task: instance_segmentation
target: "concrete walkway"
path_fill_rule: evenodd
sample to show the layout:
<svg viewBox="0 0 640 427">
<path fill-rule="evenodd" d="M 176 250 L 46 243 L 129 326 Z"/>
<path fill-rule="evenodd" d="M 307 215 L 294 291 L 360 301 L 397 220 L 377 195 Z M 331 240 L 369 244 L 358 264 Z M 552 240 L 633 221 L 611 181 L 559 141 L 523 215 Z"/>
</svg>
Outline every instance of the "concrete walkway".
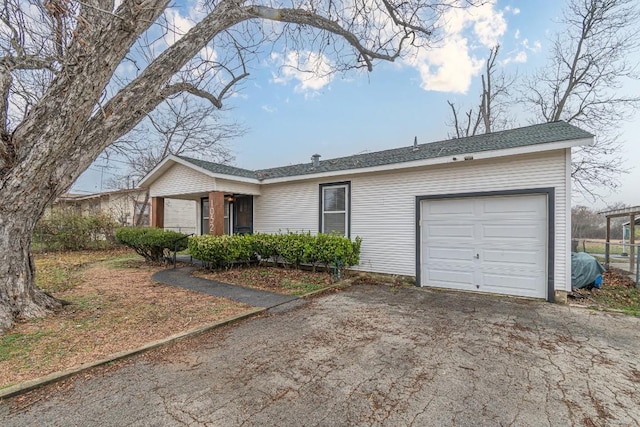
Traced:
<svg viewBox="0 0 640 427">
<path fill-rule="evenodd" d="M 257 307 L 272 308 L 298 299 L 298 297 L 286 295 L 239 286 L 224 283 L 216 281 L 193 276 L 191 274 L 195 269 L 195 267 L 182 267 L 180 268 L 162 270 L 152 275 L 152 279 L 158 282 L 191 290 L 248 304 Z"/>
</svg>

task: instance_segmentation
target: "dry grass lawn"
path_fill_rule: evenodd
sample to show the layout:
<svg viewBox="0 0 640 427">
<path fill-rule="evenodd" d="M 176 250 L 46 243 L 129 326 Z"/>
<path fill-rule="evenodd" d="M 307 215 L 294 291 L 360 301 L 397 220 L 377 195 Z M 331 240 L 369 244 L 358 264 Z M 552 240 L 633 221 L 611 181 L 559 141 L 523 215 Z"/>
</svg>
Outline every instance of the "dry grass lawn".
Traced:
<svg viewBox="0 0 640 427">
<path fill-rule="evenodd" d="M 332 284 L 332 274 L 325 272 L 314 272 L 295 269 L 288 269 L 277 267 L 243 266 L 227 270 L 218 270 L 214 271 L 202 269 L 193 273 L 197 276 L 226 283 L 249 287 L 268 291 L 290 295 L 301 295 L 324 288 Z"/>
<path fill-rule="evenodd" d="M 238 314 L 249 309 L 248 305 L 156 283 L 150 279 L 151 274 L 165 267 L 147 265 L 134 252 L 118 251 L 86 252 L 36 255 L 39 286 L 68 303 L 61 311 L 44 318 L 21 322 L 0 338 L 0 388 L 70 368 L 85 362 L 95 361 L 117 352 L 136 348 L 146 343 Z"/>
</svg>

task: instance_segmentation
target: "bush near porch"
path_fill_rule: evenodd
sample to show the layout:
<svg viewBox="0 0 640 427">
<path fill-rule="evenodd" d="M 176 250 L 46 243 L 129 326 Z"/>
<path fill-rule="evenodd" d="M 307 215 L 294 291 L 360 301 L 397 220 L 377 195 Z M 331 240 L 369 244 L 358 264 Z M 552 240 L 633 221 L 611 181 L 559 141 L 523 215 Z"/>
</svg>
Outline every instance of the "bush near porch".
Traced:
<svg viewBox="0 0 640 427">
<path fill-rule="evenodd" d="M 164 260 L 166 250 L 172 251 L 173 250 L 180 251 L 186 249 L 187 245 L 187 235 L 173 231 L 150 227 L 122 227 L 116 231 L 116 238 L 117 242 L 129 247 L 148 261 L 157 262 Z"/>
<path fill-rule="evenodd" d="M 209 235 L 193 236 L 189 238 L 189 251 L 192 256 L 205 262 L 210 263 L 212 267 L 228 267 L 234 263 L 248 263 L 253 260 L 265 261 L 270 260 L 276 263 L 282 263 L 298 267 L 302 264 L 307 264 L 315 267 L 322 266 L 326 268 L 336 265 L 340 268 L 350 267 L 358 264 L 362 239 L 358 237 L 353 241 L 346 237 L 334 234 L 290 233 L 271 234 L 233 235 L 213 236 Z"/>
</svg>

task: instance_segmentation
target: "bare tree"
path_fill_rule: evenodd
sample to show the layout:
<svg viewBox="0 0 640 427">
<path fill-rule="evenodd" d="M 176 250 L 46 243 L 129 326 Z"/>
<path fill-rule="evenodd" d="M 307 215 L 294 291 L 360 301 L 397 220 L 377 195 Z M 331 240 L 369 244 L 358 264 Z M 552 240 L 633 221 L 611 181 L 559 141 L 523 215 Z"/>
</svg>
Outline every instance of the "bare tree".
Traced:
<svg viewBox="0 0 640 427">
<path fill-rule="evenodd" d="M 452 113 L 452 121 L 448 124 L 454 128 L 456 138 L 471 136 L 481 133 L 489 133 L 496 130 L 504 130 L 510 122 L 508 114 L 509 91 L 516 79 L 516 75 L 507 77 L 504 72 L 499 71 L 497 61 L 500 45 L 497 45 L 490 49 L 489 55 L 485 63 L 484 71 L 481 76 L 482 90 L 479 103 L 477 107 L 464 112 L 464 117 L 461 117 L 460 112 L 453 102 L 447 101 Z"/>
<path fill-rule="evenodd" d="M 640 13 L 637 0 L 569 0 L 563 16 L 564 27 L 556 36 L 552 47 L 548 65 L 538 71 L 526 84 L 523 97 L 538 121 L 554 121 L 563 120 L 595 133 L 595 145 L 579 148 L 573 153 L 572 176 L 574 184 L 583 194 L 597 197 L 597 187 L 614 188 L 619 185 L 618 176 L 625 171 L 620 152 L 619 129 L 621 122 L 633 116 L 640 103 L 638 94 L 620 93 L 623 81 L 630 78 L 637 79 L 636 64 L 630 64 L 627 59 L 629 54 L 637 50 L 639 43 L 637 33 L 639 29 Z"/>
<path fill-rule="evenodd" d="M 118 188 L 129 188 L 132 182 L 137 182 L 159 164 L 162 159 L 168 155 L 186 155 L 220 163 L 228 163 L 234 159 L 226 144 L 228 140 L 245 134 L 245 129 L 238 124 L 224 120 L 219 113 L 217 107 L 206 101 L 187 95 L 180 94 L 166 100 L 134 128 L 108 148 L 105 153 L 107 163 L 112 155 L 116 155 L 127 162 L 127 168 L 125 172 L 114 177 L 110 182 L 110 186 Z M 135 217 L 135 226 L 143 225 L 144 215 L 138 213 Z M 148 191 L 140 209 L 145 209 L 149 202 Z M 139 201 L 136 194 L 131 200 L 137 207 Z"/>
<path fill-rule="evenodd" d="M 182 29 L 165 16 L 170 0 L 44 0 L 3 0 L 0 19 L 0 331 L 11 327 L 15 319 L 40 316 L 59 306 L 59 302 L 35 287 L 33 262 L 30 250 L 33 228 L 49 203 L 68 188 L 102 151 L 133 128 L 151 111 L 168 98 L 185 93 L 205 99 L 218 108 L 239 82 L 248 75 L 248 67 L 270 49 L 282 52 L 307 50 L 326 57 L 331 69 L 336 71 L 359 67 L 371 70 L 377 60 L 397 60 L 407 47 L 427 48 L 438 32 L 435 22 L 450 7 L 462 7 L 459 1 L 439 2 L 380 0 L 311 0 L 287 2 L 278 0 L 215 0 L 202 4 L 202 13 L 193 13 L 191 29 Z M 42 75 L 43 91 L 32 96 L 27 103 L 19 98 L 20 86 L 28 77 L 34 78 Z M 152 55 L 138 54 L 140 46 L 150 46 Z"/>
<path fill-rule="evenodd" d="M 114 154 L 128 162 L 128 170 L 123 178 L 137 182 L 159 164 L 161 160 L 169 154 L 178 155 L 182 154 L 205 159 L 220 163 L 228 163 L 234 159 L 227 145 L 227 141 L 244 134 L 245 130 L 241 125 L 223 120 L 214 105 L 187 96 L 182 95 L 167 100 L 151 113 L 132 130 L 114 143 L 107 151 L 107 156 Z"/>
</svg>

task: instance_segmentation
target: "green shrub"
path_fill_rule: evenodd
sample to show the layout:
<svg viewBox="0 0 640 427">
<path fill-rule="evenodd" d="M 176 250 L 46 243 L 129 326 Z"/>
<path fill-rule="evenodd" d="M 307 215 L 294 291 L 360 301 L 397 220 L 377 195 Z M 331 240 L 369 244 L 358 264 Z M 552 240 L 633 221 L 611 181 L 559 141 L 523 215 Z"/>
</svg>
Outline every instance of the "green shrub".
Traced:
<svg viewBox="0 0 640 427">
<path fill-rule="evenodd" d="M 276 260 L 279 256 L 278 249 L 278 244 L 277 239 L 280 235 L 265 234 L 261 233 L 257 233 L 252 235 L 252 239 L 253 249 L 256 255 L 262 264 L 266 260 L 272 259 Z"/>
<path fill-rule="evenodd" d="M 347 267 L 359 264 L 359 258 L 362 239 L 358 237 L 353 241 L 337 234 L 321 234 L 317 235 L 316 252 L 317 262 L 323 265 L 327 268 L 332 265 L 337 265 Z"/>
<path fill-rule="evenodd" d="M 313 244 L 315 237 L 308 233 L 297 233 L 289 232 L 280 236 L 282 237 L 277 241 L 279 254 L 285 263 L 292 265 L 296 268 L 303 263 L 310 263 L 312 258 L 316 258 L 311 254 L 314 251 Z"/>
<path fill-rule="evenodd" d="M 322 265 L 328 268 L 336 264 L 342 268 L 358 265 L 362 239 L 357 236 L 354 242 L 343 236 L 335 234 L 328 235 L 324 234 L 313 235 L 309 232 L 303 233 L 288 232 L 284 234 L 264 234 L 260 233 L 252 235 L 214 236 L 209 235 L 193 236 L 189 239 L 189 251 L 193 257 L 208 263 L 213 267 L 228 267 L 235 262 L 248 262 L 253 259 L 257 259 L 261 261 L 270 260 L 297 267 L 304 263 L 313 266 Z"/>
<path fill-rule="evenodd" d="M 161 261 L 164 257 L 165 250 L 175 250 L 180 251 L 186 249 L 188 242 L 185 234 L 163 229 L 150 227 L 123 227 L 116 230 L 116 241 L 133 249 L 140 255 L 149 261 Z"/>
<path fill-rule="evenodd" d="M 52 250 L 73 250 L 102 249 L 111 247 L 115 243 L 114 234 L 117 225 L 111 216 L 102 213 L 91 215 L 84 215 L 71 210 L 55 210 L 40 220 L 34 231 L 34 243 L 35 249 Z"/>
<path fill-rule="evenodd" d="M 209 263 L 214 267 L 228 267 L 233 262 L 249 262 L 254 256 L 254 251 L 252 245 L 253 239 L 251 235 L 233 235 L 235 236 L 224 235 L 218 236 L 206 235 L 194 236 L 189 239 L 188 245 L 191 256 L 202 261 Z"/>
</svg>

